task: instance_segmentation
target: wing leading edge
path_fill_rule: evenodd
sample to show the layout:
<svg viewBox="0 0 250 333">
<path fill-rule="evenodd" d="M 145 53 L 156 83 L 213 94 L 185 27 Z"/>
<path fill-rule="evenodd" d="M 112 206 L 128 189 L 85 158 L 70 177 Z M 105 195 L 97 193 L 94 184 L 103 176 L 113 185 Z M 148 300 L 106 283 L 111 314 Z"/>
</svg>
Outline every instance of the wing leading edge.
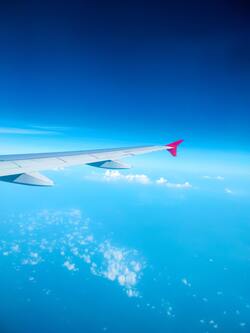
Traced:
<svg viewBox="0 0 250 333">
<path fill-rule="evenodd" d="M 108 149 L 91 150 L 67 152 L 41 153 L 33 154 L 4 155 L 0 156 L 0 180 L 19 184 L 37 186 L 52 186 L 54 182 L 38 172 L 42 171 L 87 164 L 94 167 L 110 169 L 126 169 L 131 167 L 118 160 L 124 158 L 156 151 L 165 150 L 169 151 L 172 156 L 177 156 L 177 146 L 184 141 L 179 139 L 178 141 L 162 146 L 153 146 L 131 147 Z"/>
</svg>

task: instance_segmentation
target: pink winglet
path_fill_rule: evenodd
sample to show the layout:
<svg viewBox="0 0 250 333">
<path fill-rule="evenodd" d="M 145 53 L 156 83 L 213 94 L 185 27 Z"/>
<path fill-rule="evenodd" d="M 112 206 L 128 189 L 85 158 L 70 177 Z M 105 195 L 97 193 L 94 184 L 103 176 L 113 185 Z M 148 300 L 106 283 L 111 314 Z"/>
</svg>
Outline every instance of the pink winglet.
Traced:
<svg viewBox="0 0 250 333">
<path fill-rule="evenodd" d="M 179 140 L 177 141 L 166 145 L 167 149 L 171 154 L 172 156 L 176 156 L 177 154 L 177 149 L 178 145 L 182 143 L 185 140 Z"/>
</svg>

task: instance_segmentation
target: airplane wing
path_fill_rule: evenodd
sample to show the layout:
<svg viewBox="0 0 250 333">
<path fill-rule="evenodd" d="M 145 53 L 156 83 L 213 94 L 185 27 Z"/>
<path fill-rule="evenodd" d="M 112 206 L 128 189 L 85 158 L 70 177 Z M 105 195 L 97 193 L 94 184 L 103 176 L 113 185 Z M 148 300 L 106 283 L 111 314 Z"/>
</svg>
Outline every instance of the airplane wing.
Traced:
<svg viewBox="0 0 250 333">
<path fill-rule="evenodd" d="M 169 144 L 161 146 L 153 146 L 131 147 L 108 149 L 78 151 L 66 152 L 44 153 L 29 154 L 7 155 L 0 155 L 0 181 L 8 182 L 25 185 L 40 186 L 50 186 L 54 185 L 53 181 L 48 178 L 39 172 L 41 171 L 62 168 L 84 164 L 100 168 L 111 169 L 126 169 L 131 167 L 119 160 L 136 155 L 148 153 L 156 151 L 165 150 L 169 151 L 173 156 L 177 156 L 177 147 L 184 140 L 180 140 Z"/>
</svg>

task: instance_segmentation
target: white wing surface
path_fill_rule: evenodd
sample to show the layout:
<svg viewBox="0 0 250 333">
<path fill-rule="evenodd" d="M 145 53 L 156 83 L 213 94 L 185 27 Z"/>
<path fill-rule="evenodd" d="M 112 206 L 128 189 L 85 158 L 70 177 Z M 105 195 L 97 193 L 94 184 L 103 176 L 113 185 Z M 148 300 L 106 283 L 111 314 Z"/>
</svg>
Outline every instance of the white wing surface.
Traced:
<svg viewBox="0 0 250 333">
<path fill-rule="evenodd" d="M 130 167 L 118 160 L 131 156 L 163 150 L 168 150 L 175 157 L 177 152 L 177 146 L 184 140 L 180 140 L 170 144 L 161 146 L 153 146 L 131 147 L 108 149 L 78 151 L 66 152 L 42 153 L 32 154 L 4 155 L 0 156 L 0 180 L 24 185 L 43 186 L 52 186 L 53 182 L 45 176 L 39 173 L 41 171 L 86 164 L 91 166 L 109 169 L 125 169 Z"/>
</svg>

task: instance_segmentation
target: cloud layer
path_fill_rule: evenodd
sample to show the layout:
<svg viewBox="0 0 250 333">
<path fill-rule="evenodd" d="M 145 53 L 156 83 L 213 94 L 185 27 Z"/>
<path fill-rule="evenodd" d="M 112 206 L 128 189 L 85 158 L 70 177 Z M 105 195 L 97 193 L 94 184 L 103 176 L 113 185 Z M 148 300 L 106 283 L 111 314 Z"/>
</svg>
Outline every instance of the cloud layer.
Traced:
<svg viewBox="0 0 250 333">
<path fill-rule="evenodd" d="M 188 182 L 180 183 L 176 183 L 170 182 L 166 179 L 164 177 L 160 177 L 160 178 L 155 180 L 144 174 L 122 174 L 120 171 L 116 170 L 108 170 L 102 175 L 95 174 L 94 179 L 92 176 L 91 179 L 92 179 L 110 182 L 115 181 L 122 181 L 130 183 L 136 183 L 144 185 L 157 185 L 164 186 L 168 188 L 179 189 L 188 189 L 192 188 L 192 185 Z"/>
<path fill-rule="evenodd" d="M 31 267 L 34 275 L 34 267 L 42 263 L 50 262 L 50 257 L 54 259 L 54 254 L 58 254 L 56 262 L 72 273 L 80 272 L 83 267 L 87 265 L 93 275 L 101 277 L 117 283 L 126 293 L 130 297 L 135 297 L 139 296 L 139 292 L 137 288 L 138 283 L 143 274 L 145 263 L 140 257 L 136 250 L 114 246 L 110 240 L 101 241 L 90 232 L 90 220 L 82 217 L 81 211 L 76 209 L 67 211 L 44 211 L 31 215 L 25 215 L 15 216 L 10 219 L 5 221 L 6 226 L 11 225 L 11 221 L 15 221 L 14 233 L 16 238 L 6 242 L 7 234 L 4 239 L 0 239 L 0 254 L 4 256 L 13 256 L 15 261 L 15 266 L 18 271 L 25 267 Z M 30 275 L 29 280 L 34 282 L 34 277 Z M 10 234 L 13 232 L 12 225 L 9 230 Z M 53 253 L 53 257 L 49 255 Z"/>
</svg>

